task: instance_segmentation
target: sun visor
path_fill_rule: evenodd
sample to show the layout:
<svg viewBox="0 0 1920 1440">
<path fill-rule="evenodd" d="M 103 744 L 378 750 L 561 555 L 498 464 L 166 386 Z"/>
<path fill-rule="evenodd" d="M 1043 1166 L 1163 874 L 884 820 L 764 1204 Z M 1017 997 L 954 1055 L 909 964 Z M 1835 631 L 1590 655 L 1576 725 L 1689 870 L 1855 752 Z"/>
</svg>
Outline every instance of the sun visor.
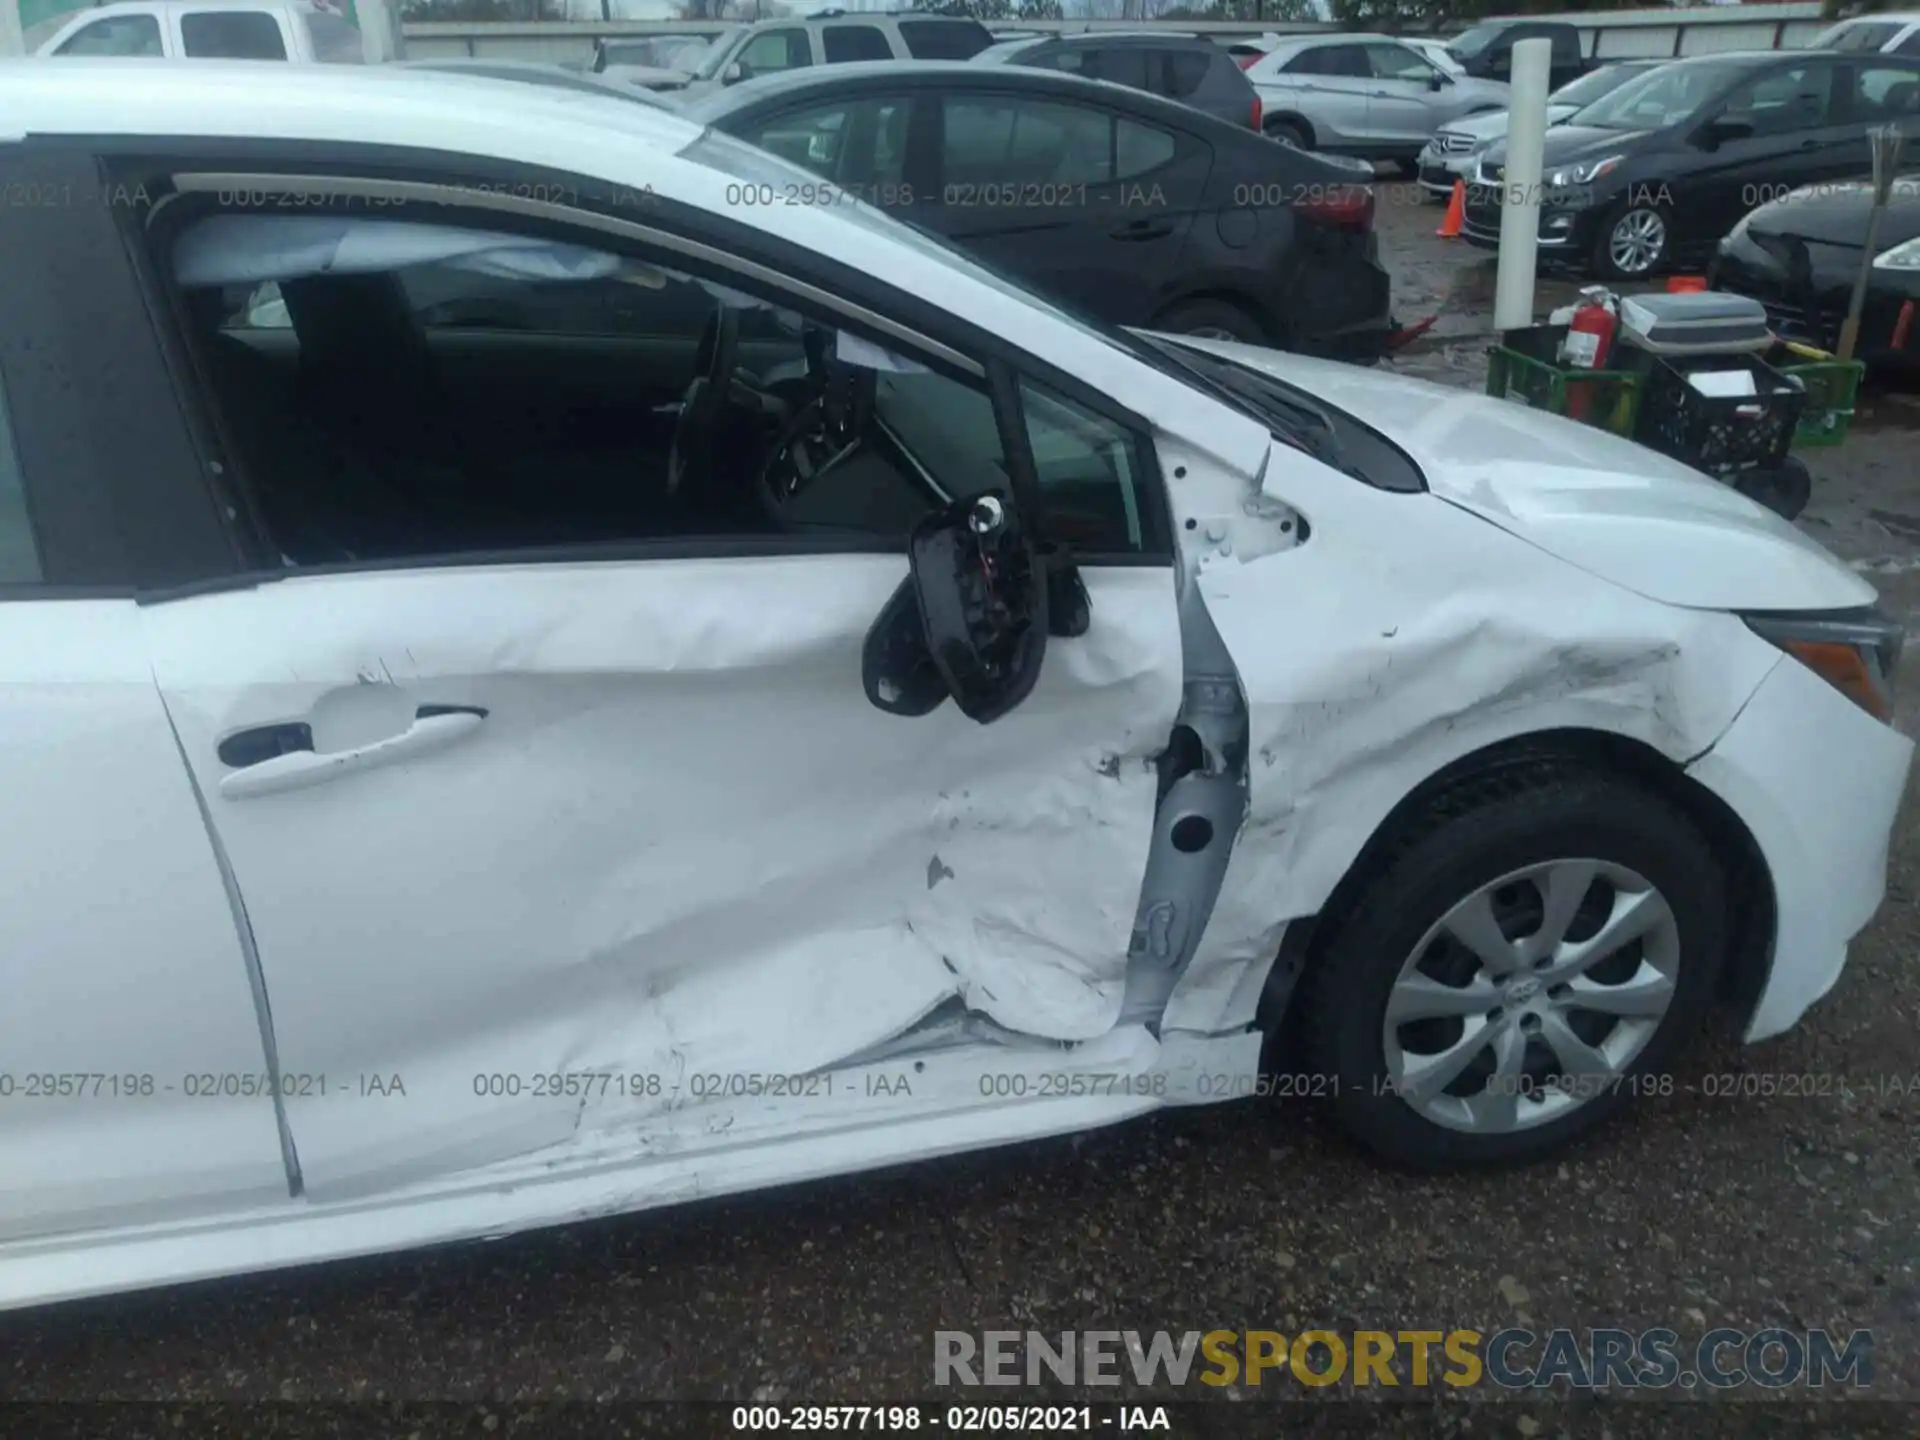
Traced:
<svg viewBox="0 0 1920 1440">
<path fill-rule="evenodd" d="M 176 283 L 190 287 L 254 284 L 330 274 L 379 273 L 432 263 L 501 278 L 562 282 L 592 280 L 615 276 L 630 266 L 621 257 L 594 249 L 496 232 L 346 216 L 296 216 L 253 214 L 223 214 L 208 217 L 183 231 L 172 251 Z"/>
<path fill-rule="evenodd" d="M 859 368 L 898 374 L 929 374 L 928 367 L 842 330 L 837 332 L 835 358 L 840 362 Z"/>
</svg>

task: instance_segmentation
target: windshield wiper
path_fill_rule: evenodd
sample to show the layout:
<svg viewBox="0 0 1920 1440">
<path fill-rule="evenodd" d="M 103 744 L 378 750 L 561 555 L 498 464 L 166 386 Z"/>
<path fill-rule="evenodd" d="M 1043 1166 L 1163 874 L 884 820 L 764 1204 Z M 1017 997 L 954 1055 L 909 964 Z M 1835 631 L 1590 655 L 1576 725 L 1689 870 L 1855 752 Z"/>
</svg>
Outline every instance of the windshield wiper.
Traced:
<svg viewBox="0 0 1920 1440">
<path fill-rule="evenodd" d="M 1211 356 L 1205 358 L 1172 342 L 1141 335 L 1162 356 L 1221 397 L 1250 409 L 1282 439 L 1327 465 L 1351 477 L 1371 483 L 1368 477 L 1345 458 L 1332 418 L 1319 405 L 1280 382 Z"/>
</svg>

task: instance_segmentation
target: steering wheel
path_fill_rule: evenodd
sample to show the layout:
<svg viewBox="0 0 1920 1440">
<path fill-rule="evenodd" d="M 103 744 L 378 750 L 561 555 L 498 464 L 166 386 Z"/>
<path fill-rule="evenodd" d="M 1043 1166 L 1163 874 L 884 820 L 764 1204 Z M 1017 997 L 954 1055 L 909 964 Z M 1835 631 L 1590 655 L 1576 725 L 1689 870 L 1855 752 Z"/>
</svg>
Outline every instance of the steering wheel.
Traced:
<svg viewBox="0 0 1920 1440">
<path fill-rule="evenodd" d="M 785 527 L 787 508 L 815 478 L 865 437 L 874 409 L 877 379 L 873 371 L 831 364 L 825 369 L 822 390 L 792 414 L 777 434 L 756 486 L 761 505 L 774 525 Z"/>
<path fill-rule="evenodd" d="M 669 498 L 677 498 L 690 474 L 698 487 L 709 478 L 715 463 L 720 427 L 740 349 L 738 312 L 722 304 L 708 321 L 694 354 L 694 373 L 682 400 L 669 455 L 665 491 Z"/>
</svg>

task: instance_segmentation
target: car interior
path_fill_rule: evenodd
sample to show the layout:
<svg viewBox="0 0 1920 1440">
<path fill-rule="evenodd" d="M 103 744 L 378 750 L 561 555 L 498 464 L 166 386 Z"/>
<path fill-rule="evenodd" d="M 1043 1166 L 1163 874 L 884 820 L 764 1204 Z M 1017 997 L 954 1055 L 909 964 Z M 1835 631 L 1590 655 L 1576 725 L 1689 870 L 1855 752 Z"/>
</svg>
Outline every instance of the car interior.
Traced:
<svg viewBox="0 0 1920 1440">
<path fill-rule="evenodd" d="M 171 270 L 217 412 L 270 535 L 290 563 L 307 565 L 408 555 L 698 536 L 845 532 L 899 539 L 945 495 L 1004 483 L 990 401 L 983 393 L 869 342 L 720 285 L 644 262 L 528 237 L 376 218 L 230 213 L 209 215 L 178 232 Z M 958 429 L 974 443 L 951 443 L 943 431 Z"/>
<path fill-rule="evenodd" d="M 286 564 L 306 566 L 405 557 L 688 538 L 817 535 L 903 546 L 912 525 L 947 499 L 1009 484 L 992 403 L 979 379 L 952 375 L 766 298 L 646 260 L 534 237 L 360 214 L 214 210 L 171 228 L 168 269 L 220 430 L 261 524 Z M 1027 428 L 1047 502 L 1041 526 L 1050 538 L 1089 548 L 1139 549 L 1142 516 L 1123 431 L 1025 386 Z"/>
</svg>

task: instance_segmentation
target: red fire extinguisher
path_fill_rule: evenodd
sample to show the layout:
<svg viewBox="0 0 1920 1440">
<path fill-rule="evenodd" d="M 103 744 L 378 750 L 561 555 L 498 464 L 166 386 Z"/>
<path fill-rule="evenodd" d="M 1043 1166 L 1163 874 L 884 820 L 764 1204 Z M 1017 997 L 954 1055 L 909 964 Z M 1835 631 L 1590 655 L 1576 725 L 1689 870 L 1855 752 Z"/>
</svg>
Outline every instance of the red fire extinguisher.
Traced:
<svg viewBox="0 0 1920 1440">
<path fill-rule="evenodd" d="M 1569 319 L 1567 335 L 1562 347 L 1563 359 L 1568 366 L 1597 370 L 1605 367 L 1618 326 L 1615 297 L 1603 287 L 1589 287 L 1581 292 L 1585 302 L 1577 308 Z M 1593 386 L 1571 382 L 1568 389 L 1567 412 L 1570 418 L 1585 421 L 1590 419 Z"/>
</svg>

